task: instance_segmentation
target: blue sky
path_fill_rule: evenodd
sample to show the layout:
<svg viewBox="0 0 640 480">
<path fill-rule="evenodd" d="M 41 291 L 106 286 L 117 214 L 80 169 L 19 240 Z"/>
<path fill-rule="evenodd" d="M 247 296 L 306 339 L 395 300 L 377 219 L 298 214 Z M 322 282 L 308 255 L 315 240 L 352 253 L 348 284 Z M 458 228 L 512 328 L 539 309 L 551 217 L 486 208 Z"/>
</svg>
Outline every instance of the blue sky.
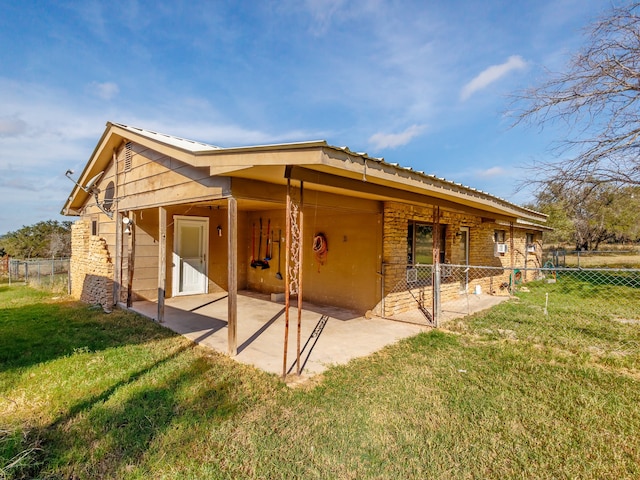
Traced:
<svg viewBox="0 0 640 480">
<path fill-rule="evenodd" d="M 520 204 L 530 200 L 528 192 L 516 190 L 518 181 L 529 174 L 522 167 L 531 162 L 550 158 L 549 143 L 566 132 L 549 128 L 510 127 L 511 121 L 504 114 L 509 105 L 508 95 L 543 80 L 545 69 L 560 71 L 572 53 L 584 43 L 583 28 L 610 7 L 610 0 L 509 0 L 393 1 L 389 0 L 171 1 L 0 1 L 0 234 L 47 219 L 64 220 L 59 212 L 73 185 L 63 175 L 69 167 L 80 173 L 109 120 L 227 147 L 323 139 L 329 142 L 477 188 Z"/>
</svg>

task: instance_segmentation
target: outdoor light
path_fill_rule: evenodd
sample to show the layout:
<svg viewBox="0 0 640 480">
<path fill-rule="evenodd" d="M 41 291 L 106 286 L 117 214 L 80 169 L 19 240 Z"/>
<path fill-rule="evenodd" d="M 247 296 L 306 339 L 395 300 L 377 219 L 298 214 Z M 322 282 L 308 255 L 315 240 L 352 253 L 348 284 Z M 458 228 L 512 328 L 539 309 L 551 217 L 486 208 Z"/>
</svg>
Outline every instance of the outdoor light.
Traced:
<svg viewBox="0 0 640 480">
<path fill-rule="evenodd" d="M 222 228 L 219 224 L 217 227 L 218 236 L 221 237 L 222 237 Z"/>
<path fill-rule="evenodd" d="M 122 222 L 125 226 L 125 228 L 124 233 L 129 234 L 131 234 L 131 219 L 127 217 L 123 217 Z"/>
</svg>

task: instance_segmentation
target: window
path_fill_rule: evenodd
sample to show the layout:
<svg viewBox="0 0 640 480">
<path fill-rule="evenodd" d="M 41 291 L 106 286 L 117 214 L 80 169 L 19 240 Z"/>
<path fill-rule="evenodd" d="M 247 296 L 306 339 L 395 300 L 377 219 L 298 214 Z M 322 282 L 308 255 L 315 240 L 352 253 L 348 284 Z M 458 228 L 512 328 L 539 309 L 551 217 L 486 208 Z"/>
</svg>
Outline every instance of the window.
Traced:
<svg viewBox="0 0 640 480">
<path fill-rule="evenodd" d="M 98 235 L 98 221 L 94 219 L 92 219 L 91 222 L 91 235 Z"/>
<path fill-rule="evenodd" d="M 535 234 L 531 233 L 527 233 L 526 236 L 526 251 L 532 253 L 536 251 L 535 238 Z"/>
<path fill-rule="evenodd" d="M 414 222 L 409 222 L 407 234 L 407 246 L 408 256 L 407 260 L 409 264 L 433 264 L 433 250 L 434 246 L 433 239 L 433 225 L 429 224 Z M 446 225 L 440 224 L 440 262 L 444 264 L 445 254 Z"/>
<path fill-rule="evenodd" d="M 495 230 L 494 233 L 494 242 L 499 243 L 505 243 L 506 239 L 506 231 L 504 230 Z"/>
</svg>

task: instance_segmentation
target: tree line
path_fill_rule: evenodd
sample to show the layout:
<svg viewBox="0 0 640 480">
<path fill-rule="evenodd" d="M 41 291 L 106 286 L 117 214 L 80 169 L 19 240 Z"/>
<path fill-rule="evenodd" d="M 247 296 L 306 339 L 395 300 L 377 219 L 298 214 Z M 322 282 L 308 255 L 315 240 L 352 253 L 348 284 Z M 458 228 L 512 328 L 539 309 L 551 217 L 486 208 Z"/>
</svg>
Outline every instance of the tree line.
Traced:
<svg viewBox="0 0 640 480">
<path fill-rule="evenodd" d="M 71 256 L 71 221 L 61 221 L 50 220 L 46 221 L 42 221 L 30 226 L 24 226 L 16 231 L 12 231 L 0 236 L 0 256 L 10 255 L 12 257 L 28 259 L 37 258 L 63 258 Z"/>
<path fill-rule="evenodd" d="M 640 187 L 617 187 L 607 184 L 592 186 L 585 185 L 568 189 L 558 182 L 549 181 L 545 188 L 538 192 L 535 203 L 528 206 L 533 209 L 548 214 L 547 225 L 555 230 L 544 234 L 544 243 L 548 246 L 572 245 L 577 250 L 597 250 L 602 243 L 628 244 L 640 241 Z"/>
</svg>

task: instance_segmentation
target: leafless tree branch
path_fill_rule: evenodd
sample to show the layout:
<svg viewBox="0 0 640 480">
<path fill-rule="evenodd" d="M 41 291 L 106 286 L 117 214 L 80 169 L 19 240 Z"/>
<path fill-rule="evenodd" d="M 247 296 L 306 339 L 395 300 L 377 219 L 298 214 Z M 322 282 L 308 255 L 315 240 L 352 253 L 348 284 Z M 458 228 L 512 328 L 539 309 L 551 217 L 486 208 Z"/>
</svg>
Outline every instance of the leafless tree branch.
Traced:
<svg viewBox="0 0 640 480">
<path fill-rule="evenodd" d="M 614 7 L 608 14 L 587 28 L 587 43 L 571 60 L 565 73 L 548 73 L 548 80 L 540 86 L 530 88 L 514 95 L 511 110 L 515 125 L 523 123 L 536 124 L 540 127 L 562 121 L 569 128 L 566 138 L 559 139 L 555 146 L 558 160 L 532 165 L 537 174 L 523 183 L 541 186 L 550 179 L 566 187 L 588 184 L 640 185 L 640 2 L 633 2 L 621 7 Z"/>
</svg>

